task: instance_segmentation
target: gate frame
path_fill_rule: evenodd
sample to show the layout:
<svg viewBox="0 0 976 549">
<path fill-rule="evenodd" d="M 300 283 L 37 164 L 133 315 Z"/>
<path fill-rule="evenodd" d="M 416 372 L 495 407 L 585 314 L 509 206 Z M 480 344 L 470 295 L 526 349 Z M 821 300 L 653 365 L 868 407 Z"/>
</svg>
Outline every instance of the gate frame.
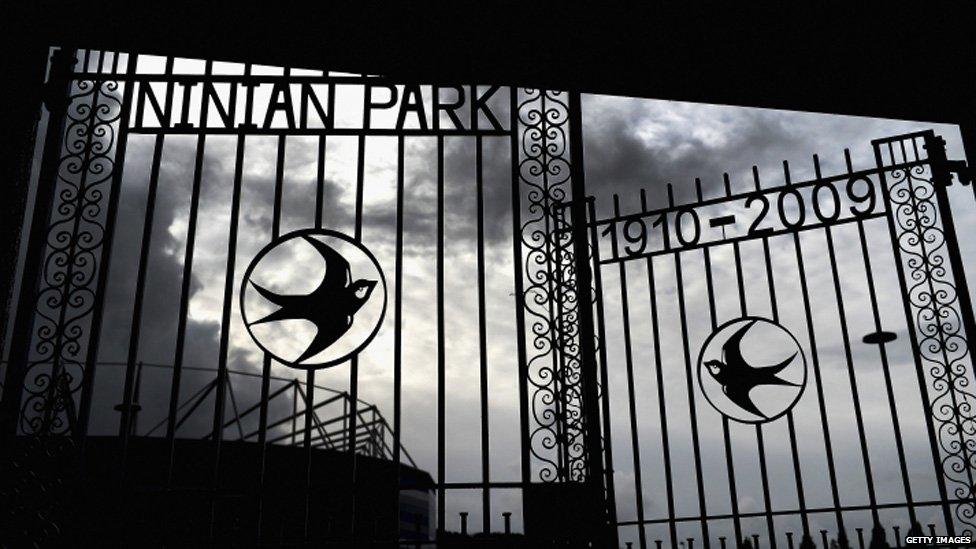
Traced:
<svg viewBox="0 0 976 549">
<path fill-rule="evenodd" d="M 618 198 L 613 196 L 614 210 L 610 217 L 600 219 L 595 216 L 592 197 L 586 198 L 590 205 L 589 216 L 583 218 L 590 233 L 589 239 L 594 250 L 594 272 L 598 273 L 603 265 L 619 264 L 623 280 L 623 263 L 628 260 L 645 258 L 649 261 L 657 255 L 673 255 L 678 263 L 683 251 L 699 249 L 705 252 L 706 272 L 708 268 L 708 251 L 710 247 L 733 243 L 738 247 L 739 242 L 761 239 L 766 242 L 770 236 L 793 234 L 795 238 L 800 230 L 826 228 L 836 225 L 856 222 L 862 235 L 861 240 L 862 251 L 868 263 L 868 250 L 863 234 L 863 224 L 866 219 L 886 218 L 890 234 L 890 242 L 905 311 L 905 320 L 909 328 L 911 341 L 923 404 L 925 418 L 929 433 L 929 444 L 934 460 L 934 468 L 941 498 L 938 502 L 920 502 L 912 500 L 910 488 L 906 483 L 907 500 L 897 506 L 907 508 L 914 521 L 914 508 L 919 505 L 926 506 L 937 504 L 942 507 L 944 517 L 950 536 L 955 535 L 955 523 L 949 510 L 951 504 L 955 505 L 957 519 L 964 525 L 972 526 L 972 517 L 966 516 L 975 505 L 976 485 L 972 482 L 973 470 L 973 458 L 966 449 L 965 432 L 961 421 L 972 425 L 976 419 L 971 411 L 976 404 L 976 396 L 965 389 L 966 381 L 957 386 L 953 378 L 952 367 L 963 362 L 961 377 L 973 375 L 973 357 L 968 348 L 967 336 L 976 333 L 974 326 L 972 307 L 961 254 L 959 248 L 947 190 L 955 175 L 964 186 L 972 183 L 972 172 L 962 161 L 950 161 L 946 159 L 945 141 L 930 130 L 872 140 L 876 161 L 876 168 L 855 172 L 852 167 L 849 152 L 845 150 L 848 174 L 826 177 L 821 176 L 817 155 L 813 157 L 816 175 L 813 181 L 794 184 L 800 186 L 809 186 L 824 181 L 842 180 L 847 176 L 852 182 L 862 178 L 870 182 L 881 195 L 884 211 L 878 214 L 876 205 L 863 217 L 857 216 L 830 222 L 813 222 L 810 227 L 776 229 L 764 234 L 736 237 L 729 241 L 724 238 L 703 243 L 696 243 L 689 248 L 683 248 L 684 243 L 658 251 L 642 253 L 633 255 L 617 252 L 616 242 L 618 231 L 616 225 L 621 221 L 641 219 L 650 219 L 652 215 L 676 211 L 680 213 L 682 207 L 692 208 L 776 192 L 782 189 L 790 191 L 792 186 L 788 164 L 784 162 L 786 180 L 785 187 L 760 187 L 758 172 L 754 166 L 753 173 L 757 191 L 732 195 L 728 174 L 725 174 L 725 197 L 706 200 L 702 197 L 701 180 L 695 179 L 697 201 L 683 205 L 675 205 L 671 186 L 668 185 L 668 207 L 648 212 L 643 189 L 641 193 L 641 211 L 633 214 L 620 214 Z M 964 351 L 962 358 L 945 358 L 941 366 L 944 375 L 948 377 L 948 389 L 942 394 L 935 397 L 936 401 L 930 400 L 928 392 L 929 383 L 935 374 L 926 375 L 927 368 L 922 366 L 916 332 L 922 329 L 924 320 L 916 310 L 927 305 L 911 300 L 904 268 L 906 261 L 904 253 L 914 253 L 901 242 L 908 232 L 914 235 L 913 228 L 918 230 L 919 240 L 923 241 L 922 247 L 924 259 L 915 265 L 915 270 L 926 272 L 924 282 L 934 281 L 951 286 L 954 290 L 947 302 L 940 302 L 935 296 L 935 290 L 931 290 L 933 307 L 941 309 L 960 309 L 952 312 L 959 321 L 954 325 L 950 323 L 950 335 L 955 337 Z M 932 203 L 924 216 L 913 209 L 903 213 L 914 216 L 907 226 L 899 223 L 899 203 L 890 199 L 891 188 L 888 178 L 891 172 L 902 171 L 911 182 L 911 169 L 930 167 L 931 180 L 922 179 L 932 189 L 928 201 Z M 631 442 L 634 446 L 635 475 L 638 521 L 615 522 L 619 525 L 636 525 L 641 548 L 648 546 L 644 533 L 644 525 L 664 522 L 670 524 L 672 541 L 676 541 L 674 532 L 675 520 L 643 520 L 643 507 L 641 501 L 639 462 L 637 447 L 636 425 L 631 425 Z M 941 427 L 937 430 L 933 423 L 933 403 L 946 396 L 950 396 L 952 400 L 952 417 L 939 420 L 944 428 L 946 423 L 956 423 L 955 429 L 961 438 L 957 441 L 945 440 L 954 438 L 952 429 L 947 436 Z M 924 251 L 924 236 L 930 229 L 944 235 L 944 239 L 935 243 L 936 250 L 944 248 L 944 253 L 948 258 L 951 267 L 947 270 L 943 269 L 941 277 L 934 273 L 942 263 L 942 258 Z M 952 459 L 958 459 L 963 464 L 968 463 L 969 482 L 964 479 L 956 481 L 966 483 L 956 489 L 956 497 L 949 498 L 945 480 L 952 480 Z M 612 255 L 606 260 L 600 254 L 598 228 L 609 224 L 610 237 L 614 244 Z M 903 158 L 902 162 L 896 162 L 892 152 L 892 164 L 886 165 L 882 158 L 881 147 L 900 142 Z M 700 517 L 681 517 L 681 522 L 701 518 L 705 547 L 709 547 L 707 522 L 718 517 L 707 516 L 702 509 Z M 629 349 L 627 350 L 628 378 L 631 388 L 629 396 L 631 421 L 635 421 L 633 385 L 633 374 L 631 370 Z M 736 544 L 743 542 L 739 524 L 740 515 L 735 508 L 734 477 L 730 476 L 734 512 L 730 516 L 736 519 Z M 622 307 L 624 318 L 624 346 L 629 347 L 629 318 L 625 295 L 622 295 Z M 833 512 L 837 514 L 839 531 L 844 532 L 842 512 L 853 510 L 846 507 L 834 507 L 814 510 L 818 512 Z M 806 514 L 812 511 L 804 509 L 801 496 L 801 509 L 795 513 L 803 516 L 804 522 L 804 542 L 813 540 L 806 521 Z M 770 529 L 773 510 L 769 508 L 768 501 L 769 494 L 764 475 L 764 492 L 767 500 L 766 511 L 749 515 L 766 516 Z M 877 511 L 882 506 L 873 503 L 870 507 L 875 516 L 875 529 L 872 533 L 872 539 L 883 534 L 878 532 Z M 896 439 L 900 456 L 902 441 L 896 415 L 893 419 Z M 915 147 L 915 157 L 909 160 L 905 142 L 912 142 Z M 805 285 L 800 248 L 797 241 L 797 252 L 801 267 L 801 284 Z M 874 295 L 870 263 L 867 267 L 868 285 Z M 922 141 L 922 148 L 930 154 L 924 158 L 919 154 L 919 147 L 915 140 Z M 596 286 L 597 302 L 601 303 L 602 286 L 598 281 Z M 884 356 L 885 340 L 870 343 L 879 343 L 883 362 L 887 360 Z M 665 233 L 664 238 L 674 243 L 674 237 Z M 622 293 L 626 294 L 626 282 L 622 282 Z M 813 328 L 810 324 L 812 342 L 816 341 L 812 333 Z M 939 319 L 939 312 L 934 312 L 932 316 Z M 911 188 L 908 196 L 916 196 Z M 665 455 L 666 468 L 670 457 Z M 726 448 L 727 460 L 732 459 Z M 599 336 L 602 341 L 605 336 L 601 331 Z M 938 352 L 946 353 L 941 345 Z M 930 366 L 935 367 L 940 364 L 932 364 L 929 358 Z M 965 418 L 967 407 L 970 416 Z M 797 488 L 802 495 L 802 485 Z M 698 477 L 700 483 L 702 479 L 700 471 Z M 788 537 L 792 540 L 792 533 L 787 533 Z M 767 261 L 769 251 L 766 243 Z M 967 529 L 967 533 L 972 534 L 972 529 Z M 679 273 L 678 284 L 682 284 Z M 690 392 L 696 390 L 689 385 Z M 818 368 L 814 359 L 814 368 Z M 957 403 L 957 397 L 963 404 Z M 597 313 L 602 317 L 602 310 Z M 830 444 L 827 440 L 828 453 Z"/>
</svg>

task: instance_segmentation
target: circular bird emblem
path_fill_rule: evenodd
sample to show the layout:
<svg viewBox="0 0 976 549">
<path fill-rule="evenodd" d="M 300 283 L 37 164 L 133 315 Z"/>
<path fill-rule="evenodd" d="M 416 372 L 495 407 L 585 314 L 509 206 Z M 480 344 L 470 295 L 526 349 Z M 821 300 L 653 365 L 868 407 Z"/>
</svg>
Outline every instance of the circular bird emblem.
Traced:
<svg viewBox="0 0 976 549">
<path fill-rule="evenodd" d="M 781 325 L 767 319 L 755 317 L 744 317 L 727 322 L 710 335 L 703 346 L 698 361 L 699 385 L 707 400 L 718 412 L 731 419 L 746 423 L 761 423 L 776 419 L 791 409 L 799 399 L 806 385 L 807 365 L 803 351 L 795 337 Z"/>
<path fill-rule="evenodd" d="M 284 364 L 303 369 L 318 369 L 338 364 L 363 349 L 377 333 L 386 309 L 386 284 L 382 271 L 374 256 L 362 245 L 346 235 L 329 230 L 307 229 L 290 233 L 277 238 L 258 253 L 245 271 L 240 293 L 240 305 L 245 326 L 258 346 Z"/>
</svg>

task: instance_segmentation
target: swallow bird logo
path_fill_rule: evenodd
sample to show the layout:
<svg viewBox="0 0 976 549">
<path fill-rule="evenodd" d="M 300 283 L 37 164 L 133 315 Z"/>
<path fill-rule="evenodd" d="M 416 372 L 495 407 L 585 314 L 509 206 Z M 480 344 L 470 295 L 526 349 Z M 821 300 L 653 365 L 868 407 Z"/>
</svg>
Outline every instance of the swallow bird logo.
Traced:
<svg viewBox="0 0 976 549">
<path fill-rule="evenodd" d="M 296 367 L 310 369 L 338 364 L 365 347 L 377 332 L 386 306 L 385 282 L 379 266 L 372 254 L 359 243 L 343 234 L 324 230 L 305 230 L 291 233 L 277 239 L 257 254 L 246 271 L 241 289 L 241 310 L 247 330 L 258 346 L 281 362 Z"/>
<path fill-rule="evenodd" d="M 699 384 L 707 399 L 716 410 L 731 419 L 748 423 L 759 423 L 773 420 L 787 412 L 799 400 L 806 382 L 806 361 L 800 345 L 790 332 L 780 325 L 767 319 L 755 317 L 747 317 L 731 321 L 717 329 L 705 342 L 698 362 Z"/>
</svg>

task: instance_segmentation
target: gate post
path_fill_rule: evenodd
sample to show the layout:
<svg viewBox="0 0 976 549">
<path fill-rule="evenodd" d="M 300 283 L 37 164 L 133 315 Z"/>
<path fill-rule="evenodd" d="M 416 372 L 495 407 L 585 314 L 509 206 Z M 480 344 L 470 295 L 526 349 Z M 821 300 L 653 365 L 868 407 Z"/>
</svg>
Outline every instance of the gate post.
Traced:
<svg viewBox="0 0 976 549">
<path fill-rule="evenodd" d="M 5 78 L 6 94 L 3 106 L 7 121 L 4 134 L 0 136 L 6 160 L 0 167 L 0 178 L 4 183 L 4 203 L 0 205 L 0 217 L 7 228 L 0 236 L 0 302 L 5 313 L 0 317 L 0 334 L 6 334 L 14 301 L 13 289 L 17 275 L 17 260 L 20 254 L 21 230 L 26 215 L 31 182 L 32 164 L 39 125 L 47 65 L 50 54 L 49 44 L 28 42 L 21 45 L 21 51 L 16 55 L 7 56 Z M 3 355 L 5 341 L 0 341 L 0 355 Z"/>
<path fill-rule="evenodd" d="M 952 177 L 949 171 L 947 163 L 946 143 L 944 139 L 930 131 L 925 134 L 924 143 L 932 169 L 932 181 L 937 202 L 937 210 L 942 216 L 942 227 L 945 235 L 946 247 L 952 271 L 952 278 L 955 282 L 961 311 L 963 325 L 967 336 L 971 336 L 976 333 L 976 324 L 962 257 L 959 248 L 952 211 L 948 196 L 948 188 L 952 183 Z"/>
<path fill-rule="evenodd" d="M 934 470 L 939 488 L 943 518 L 950 536 L 971 534 L 976 526 L 973 521 L 974 504 L 972 498 L 976 490 L 974 471 L 973 433 L 976 428 L 976 395 L 968 388 L 973 381 L 968 336 L 974 333 L 973 313 L 947 192 L 951 180 L 943 140 L 930 131 L 872 141 L 887 214 L 887 220 L 922 400 Z M 882 146 L 889 148 L 890 164 L 883 160 Z M 916 139 L 920 140 L 928 155 L 922 159 Z M 896 144 L 901 150 L 902 161 L 896 160 Z"/>
<path fill-rule="evenodd" d="M 590 265 L 591 255 L 583 161 L 580 94 L 542 89 L 522 89 L 512 98 L 513 128 L 513 218 L 519 348 L 522 437 L 522 483 L 526 539 L 582 546 L 616 546 L 616 530 L 612 510 L 612 479 L 606 476 L 601 418 L 597 339 L 593 286 L 596 279 Z M 537 478 L 533 481 L 533 464 L 539 468 Z"/>
<path fill-rule="evenodd" d="M 569 138 L 570 144 L 572 201 L 571 205 L 573 249 L 575 273 L 575 289 L 579 311 L 580 370 L 582 379 L 583 409 L 585 420 L 585 437 L 587 452 L 587 483 L 590 489 L 593 503 L 592 512 L 599 513 L 599 523 L 604 526 L 596 541 L 608 546 L 617 547 L 616 526 L 609 524 L 607 507 L 614 502 L 607 501 L 604 484 L 603 445 L 599 411 L 598 368 L 594 339 L 596 334 L 591 296 L 593 278 L 590 268 L 589 232 L 587 228 L 587 207 L 584 171 L 580 93 L 574 90 L 569 92 Z"/>
<path fill-rule="evenodd" d="M 76 62 L 76 53 L 74 49 L 61 48 L 51 54 L 50 73 L 43 89 L 43 103 L 49 113 L 37 187 L 19 294 L 16 303 L 16 315 L 14 319 L 9 360 L 5 374 L 3 395 L 0 404 L 0 439 L 5 443 L 1 446 L 10 451 L 20 418 L 25 376 L 30 352 L 35 313 L 34 304 L 37 300 L 49 226 L 57 186 L 59 165 L 67 110 L 70 103 L 69 95 L 73 68 Z"/>
</svg>

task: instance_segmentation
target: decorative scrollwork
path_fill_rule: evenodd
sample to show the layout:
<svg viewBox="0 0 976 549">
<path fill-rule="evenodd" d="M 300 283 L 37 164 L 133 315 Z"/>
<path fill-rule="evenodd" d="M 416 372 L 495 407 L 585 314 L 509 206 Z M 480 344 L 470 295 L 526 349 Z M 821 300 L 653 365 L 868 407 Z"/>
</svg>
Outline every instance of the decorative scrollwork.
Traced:
<svg viewBox="0 0 976 549">
<path fill-rule="evenodd" d="M 96 301 L 95 289 L 100 251 L 105 235 L 104 204 L 108 197 L 107 188 L 115 170 L 114 155 L 117 125 L 122 111 L 122 101 L 118 82 L 110 80 L 78 80 L 73 82 L 65 108 L 65 124 L 55 190 L 37 299 L 31 361 L 27 365 L 24 386 L 25 396 L 20 413 L 20 430 L 26 434 L 68 434 L 75 422 L 75 395 L 81 385 L 91 313 Z"/>
<path fill-rule="evenodd" d="M 521 91 L 518 104 L 520 151 L 518 162 L 521 191 L 528 201 L 520 235 L 525 261 L 524 301 L 530 332 L 532 355 L 527 358 L 528 382 L 530 386 L 530 407 L 534 424 L 530 428 L 530 452 L 540 465 L 539 477 L 544 481 L 584 480 L 586 472 L 580 367 L 579 301 L 575 286 L 575 268 L 572 249 L 572 237 L 564 212 L 570 193 L 570 161 L 568 151 L 568 107 L 564 92 L 526 89 Z"/>
<path fill-rule="evenodd" d="M 970 389 L 969 349 L 952 274 L 947 264 L 947 243 L 935 197 L 940 183 L 933 181 L 929 164 L 894 166 L 887 171 L 890 201 L 897 232 L 897 243 L 904 267 L 909 300 L 913 311 L 918 342 L 917 353 L 925 365 L 930 391 L 930 412 L 936 426 L 943 476 L 952 483 L 950 496 L 962 501 L 955 506 L 955 518 L 964 526 L 964 535 L 971 534 L 975 528 L 976 507 L 972 499 L 976 494 L 973 473 L 976 468 L 976 397 Z"/>
</svg>

